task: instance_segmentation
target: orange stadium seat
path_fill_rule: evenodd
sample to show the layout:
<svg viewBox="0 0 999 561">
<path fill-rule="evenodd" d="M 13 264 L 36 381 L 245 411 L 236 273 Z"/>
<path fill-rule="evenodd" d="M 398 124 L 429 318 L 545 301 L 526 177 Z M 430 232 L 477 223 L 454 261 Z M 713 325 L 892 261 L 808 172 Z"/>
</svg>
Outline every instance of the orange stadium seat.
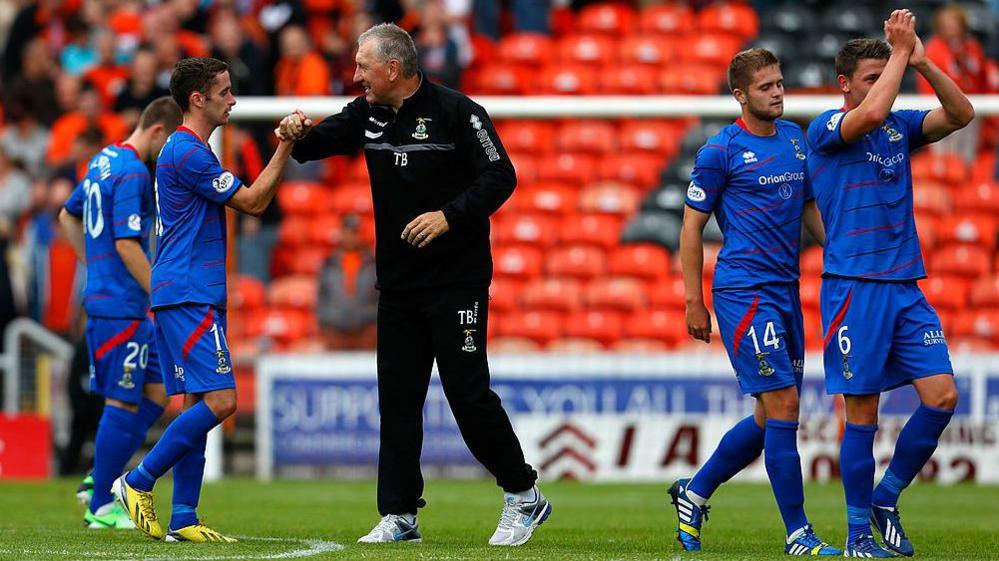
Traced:
<svg viewBox="0 0 999 561">
<path fill-rule="evenodd" d="M 970 302 L 973 307 L 978 308 L 999 308 L 999 274 L 995 274 L 978 279 L 973 285 L 970 294 Z"/>
<path fill-rule="evenodd" d="M 967 310 L 960 314 L 957 322 L 950 330 L 955 335 L 977 337 L 990 340 L 994 343 L 999 343 L 999 310 Z"/>
<path fill-rule="evenodd" d="M 478 93 L 489 95 L 524 95 L 530 92 L 530 79 L 524 67 L 509 63 L 494 63 L 483 67 L 476 75 L 473 86 Z"/>
<path fill-rule="evenodd" d="M 675 277 L 668 277 L 663 280 L 654 281 L 650 284 L 648 293 L 649 305 L 655 308 L 673 308 L 683 310 L 686 304 L 686 294 L 684 282 L 682 277 L 677 276 Z"/>
<path fill-rule="evenodd" d="M 624 37 L 619 44 L 619 57 L 625 63 L 648 65 L 656 69 L 673 61 L 678 57 L 681 46 L 680 42 L 669 37 L 651 34 L 633 35 Z"/>
<path fill-rule="evenodd" d="M 283 217 L 280 223 L 278 231 L 278 242 L 283 245 L 293 246 L 304 245 L 309 241 L 310 235 L 310 221 L 307 217 L 291 215 Z"/>
<path fill-rule="evenodd" d="M 606 36 L 595 34 L 576 34 L 559 39 L 556 48 L 556 57 L 564 63 L 592 65 L 604 65 L 614 62 L 619 48 L 615 39 Z"/>
<path fill-rule="evenodd" d="M 669 157 L 677 153 L 679 146 L 679 139 L 680 135 L 673 124 L 667 121 L 653 121 L 627 120 L 621 124 L 619 136 L 621 149 L 629 153 L 644 152 Z"/>
<path fill-rule="evenodd" d="M 816 310 L 820 310 L 820 303 L 821 277 L 812 275 L 804 276 L 800 277 L 799 294 L 802 307 Z"/>
<path fill-rule="evenodd" d="M 710 66 L 698 63 L 677 63 L 664 68 L 660 73 L 661 90 L 665 93 L 672 94 L 707 95 L 713 95 L 718 94 L 721 88 L 723 73 L 717 69 Z"/>
<path fill-rule="evenodd" d="M 268 301 L 272 306 L 302 309 L 314 309 L 317 301 L 318 279 L 314 276 L 300 275 L 302 276 L 289 276 L 280 278 L 272 282 L 268 288 Z"/>
<path fill-rule="evenodd" d="M 696 15 L 687 5 L 674 3 L 670 4 L 650 6 L 639 12 L 639 26 L 641 30 L 671 35 L 696 31 Z"/>
<path fill-rule="evenodd" d="M 947 214 L 953 209 L 954 203 L 949 189 L 944 185 L 939 183 L 929 181 L 918 184 L 913 190 L 914 208 L 916 212 L 925 212 L 940 216 Z"/>
<path fill-rule="evenodd" d="M 563 333 L 564 320 L 562 314 L 550 311 L 529 311 L 512 312 L 496 317 L 496 337 L 520 337 L 532 340 L 542 346 Z"/>
<path fill-rule="evenodd" d="M 511 354 L 520 353 L 522 354 L 540 352 L 543 348 L 537 342 L 531 339 L 523 337 L 502 337 L 498 336 L 490 339 L 488 343 L 490 353 L 507 353 Z"/>
<path fill-rule="evenodd" d="M 986 212 L 995 215 L 999 215 L 999 183 L 992 181 L 983 181 L 971 187 L 959 186 L 954 190 L 955 206 L 958 211 L 967 212 Z"/>
<path fill-rule="evenodd" d="M 592 339 L 599 341 L 604 345 L 609 345 L 621 337 L 624 320 L 619 312 L 595 310 L 588 310 L 567 315 L 564 330 L 566 336 Z"/>
<path fill-rule="evenodd" d="M 513 33 L 502 38 L 497 48 L 497 55 L 500 60 L 510 63 L 531 66 L 538 66 L 550 59 L 553 48 L 553 41 L 548 35 L 537 33 Z"/>
<path fill-rule="evenodd" d="M 571 184 L 578 185 L 589 183 L 597 179 L 598 160 L 590 154 L 578 153 L 562 153 L 540 161 L 538 169 L 538 179 L 546 181 L 563 181 Z"/>
<path fill-rule="evenodd" d="M 537 276 L 542 271 L 542 251 L 534 247 L 519 245 L 512 246 L 499 246 L 493 249 L 494 269 L 497 276 L 503 276 L 521 278 L 528 278 Z"/>
<path fill-rule="evenodd" d="M 938 230 L 940 234 L 939 241 L 945 243 L 950 242 L 969 243 L 978 245 L 992 251 L 996 246 L 997 223 L 995 217 L 981 214 L 948 215 L 942 219 Z"/>
<path fill-rule="evenodd" d="M 805 249 L 801 252 L 800 263 L 801 276 L 821 275 L 824 268 L 823 262 L 824 258 L 823 253 L 823 248 L 819 246 L 813 246 Z"/>
<path fill-rule="evenodd" d="M 697 15 L 697 26 L 701 32 L 721 32 L 734 34 L 743 40 L 753 39 L 757 36 L 759 29 L 759 23 L 756 10 L 750 5 L 739 2 L 726 3 L 722 2 L 711 4 L 700 11 Z"/>
<path fill-rule="evenodd" d="M 498 276 L 493 279 L 489 289 L 490 299 L 490 311 L 505 312 L 519 308 L 524 282 L 518 279 L 506 276 Z"/>
<path fill-rule="evenodd" d="M 583 301 L 581 284 L 577 279 L 569 278 L 545 277 L 547 278 L 539 278 L 529 282 L 524 286 L 522 299 L 524 308 L 532 310 L 552 310 L 562 312 L 576 311 L 582 308 Z"/>
<path fill-rule="evenodd" d="M 976 353 L 995 351 L 997 346 L 988 339 L 976 337 L 949 337 L 947 343 L 949 352 L 953 354 L 960 353 Z"/>
<path fill-rule="evenodd" d="M 952 274 L 966 277 L 977 278 L 988 273 L 991 265 L 990 261 L 991 255 L 983 248 L 968 244 L 951 244 L 935 249 L 931 257 L 932 273 L 937 274 Z"/>
<path fill-rule="evenodd" d="M 604 346 L 601 342 L 594 339 L 577 337 L 566 337 L 553 340 L 547 345 L 546 350 L 552 353 L 580 355 L 600 353 L 604 350 Z"/>
<path fill-rule="evenodd" d="M 631 354 L 654 354 L 667 352 L 671 347 L 663 341 L 653 339 L 633 338 L 623 338 L 614 343 L 611 347 L 611 350 L 618 353 Z"/>
<path fill-rule="evenodd" d="M 543 248 L 547 248 L 554 244 L 557 234 L 553 220 L 550 216 L 515 213 L 507 215 L 501 219 L 495 219 L 492 230 L 493 238 L 498 243 L 507 244 L 516 243 L 537 245 Z"/>
<path fill-rule="evenodd" d="M 559 247 L 550 251 L 546 263 L 546 273 L 553 276 L 564 276 L 588 279 L 598 277 L 606 273 L 606 257 L 604 251 L 596 247 L 583 245 L 585 246 L 578 246 Z"/>
<path fill-rule="evenodd" d="M 938 309 L 959 310 L 964 308 L 968 304 L 969 282 L 961 277 L 945 275 L 947 276 L 933 276 L 919 282 L 919 286 L 927 299 L 933 307 Z"/>
<path fill-rule="evenodd" d="M 610 180 L 615 180 L 637 185 L 643 189 L 647 189 L 654 186 L 658 183 L 664 163 L 663 159 L 659 156 L 648 154 L 614 153 L 601 158 L 598 172 L 601 179 Z"/>
<path fill-rule="evenodd" d="M 995 172 L 997 164 L 997 157 L 994 149 L 989 151 L 979 152 L 972 166 L 972 180 L 978 182 L 995 180 Z"/>
<path fill-rule="evenodd" d="M 522 152 L 508 154 L 514 167 L 519 185 L 529 184 L 538 180 L 538 157 Z"/>
<path fill-rule="evenodd" d="M 628 320 L 624 326 L 624 336 L 630 338 L 637 339 L 656 340 L 671 346 L 683 341 L 688 336 L 685 321 L 685 315 L 682 310 L 667 308 L 654 308 L 650 309 L 638 310 L 628 316 Z"/>
<path fill-rule="evenodd" d="M 368 184 L 357 183 L 338 186 L 334 189 L 332 199 L 332 210 L 339 213 L 344 213 L 369 214 L 373 212 L 373 207 L 371 189 Z"/>
<path fill-rule="evenodd" d="M 504 146 L 508 152 L 527 152 L 535 154 L 547 153 L 554 150 L 555 124 L 549 121 L 533 120 L 503 120 L 496 123 L 497 132 Z"/>
<path fill-rule="evenodd" d="M 553 181 L 549 182 L 539 182 L 527 187 L 516 189 L 512 198 L 518 211 L 542 213 L 553 215 L 561 215 L 573 213 L 577 205 L 578 195 L 577 191 L 567 184 Z"/>
<path fill-rule="evenodd" d="M 660 281 L 669 277 L 670 257 L 668 252 L 660 246 L 652 244 L 626 244 L 611 249 L 609 260 L 609 271 L 611 275 L 635 277 L 650 281 Z"/>
<path fill-rule="evenodd" d="M 641 203 L 641 195 L 638 189 L 628 184 L 611 182 L 602 182 L 587 186 L 580 192 L 578 209 L 584 213 L 603 213 L 629 217 L 637 212 Z"/>
<path fill-rule="evenodd" d="M 566 65 L 561 63 L 552 63 L 542 69 L 538 77 L 537 84 L 538 93 L 549 95 L 592 95 L 597 93 L 597 82 L 598 70 L 592 67 L 579 64 Z"/>
<path fill-rule="evenodd" d="M 497 44 L 489 37 L 479 33 L 471 33 L 469 39 L 472 50 L 472 58 L 470 66 L 478 66 L 490 63 L 497 57 Z"/>
<path fill-rule="evenodd" d="M 290 214 L 314 214 L 330 210 L 333 207 L 329 189 L 318 183 L 291 181 L 287 181 L 280 186 L 277 195 L 279 205 L 284 212 Z"/>
<path fill-rule="evenodd" d="M 584 293 L 584 298 L 588 309 L 605 309 L 618 310 L 624 312 L 632 312 L 645 307 L 647 303 L 644 283 L 635 279 L 626 277 L 596 279 L 589 284 Z"/>
<path fill-rule="evenodd" d="M 318 273 L 329 254 L 329 250 L 321 247 L 301 247 L 289 253 L 288 269 L 292 274 L 313 275 L 319 274 Z"/>
<path fill-rule="evenodd" d="M 723 33 L 707 33 L 701 32 L 692 38 L 686 48 L 681 51 L 681 59 L 705 64 L 720 68 L 725 68 L 742 45 L 742 41 L 739 37 Z"/>
<path fill-rule="evenodd" d="M 342 216 L 335 214 L 324 214 L 312 218 L 309 222 L 309 238 L 312 243 L 328 246 L 336 246 L 339 242 L 340 232 L 342 225 Z"/>
<path fill-rule="evenodd" d="M 269 308 L 254 314 L 249 320 L 259 325 L 261 335 L 285 343 L 306 337 L 315 331 L 315 317 L 310 313 L 300 310 L 281 308 Z"/>
<path fill-rule="evenodd" d="M 264 284 L 260 280 L 248 275 L 238 274 L 235 279 L 231 302 L 232 307 L 243 311 L 254 310 L 260 308 L 265 304 L 266 296 Z"/>
<path fill-rule="evenodd" d="M 952 185 L 961 185 L 967 178 L 967 167 L 961 158 L 953 154 L 943 154 L 930 151 L 926 151 L 911 159 L 913 182 L 917 183 L 927 180 L 937 181 Z"/>
<path fill-rule="evenodd" d="M 636 64 L 626 64 L 622 65 L 611 65 L 603 70 L 600 74 L 599 92 L 603 94 L 628 95 L 649 95 L 657 93 L 661 85 L 658 79 L 658 71 L 646 65 Z"/>
<path fill-rule="evenodd" d="M 559 230 L 559 242 L 566 244 L 587 244 L 599 246 L 605 249 L 618 245 L 620 236 L 621 222 L 620 217 L 602 214 L 581 214 L 566 216 L 562 221 Z"/>
<path fill-rule="evenodd" d="M 579 30 L 584 32 L 603 33 L 614 36 L 623 36 L 632 32 L 636 23 L 637 15 L 634 9 L 627 5 L 606 3 L 595 3 L 584 7 L 579 13 L 576 20 L 576 25 Z"/>
<path fill-rule="evenodd" d="M 617 132 L 614 124 L 605 120 L 578 120 L 565 123 L 559 129 L 556 135 L 556 146 L 559 152 L 575 152 L 601 154 L 611 152 L 617 149 Z"/>
</svg>

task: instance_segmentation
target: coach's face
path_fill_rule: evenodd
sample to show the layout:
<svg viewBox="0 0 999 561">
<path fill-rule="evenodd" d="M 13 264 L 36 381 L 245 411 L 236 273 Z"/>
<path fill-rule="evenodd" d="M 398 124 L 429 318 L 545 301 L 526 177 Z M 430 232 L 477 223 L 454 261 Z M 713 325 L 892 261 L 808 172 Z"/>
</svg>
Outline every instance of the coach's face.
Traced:
<svg viewBox="0 0 999 561">
<path fill-rule="evenodd" d="M 743 94 L 744 99 L 750 113 L 761 120 L 775 120 L 783 115 L 783 102 L 784 90 L 783 77 L 779 65 L 772 65 L 760 69 L 754 72 L 747 89 Z"/>
<path fill-rule="evenodd" d="M 858 61 L 857 68 L 849 78 L 840 74 L 838 78 L 839 84 L 844 94 L 850 101 L 850 105 L 855 107 L 863 101 L 870 90 L 883 72 L 887 64 L 887 60 L 877 59 L 862 59 Z"/>
<path fill-rule="evenodd" d="M 230 76 L 228 71 L 224 71 L 216 76 L 209 88 L 208 94 L 205 99 L 205 112 L 212 122 L 218 125 L 222 125 L 227 124 L 230 115 L 231 109 L 236 103 L 232 90 Z"/>
<path fill-rule="evenodd" d="M 366 101 L 370 104 L 385 104 L 389 103 L 388 95 L 391 91 L 393 86 L 393 80 L 399 75 L 391 61 L 382 60 L 377 53 L 376 44 L 377 38 L 365 42 L 359 46 L 355 59 L 356 67 L 353 79 L 355 83 L 361 85 L 364 89 Z"/>
</svg>

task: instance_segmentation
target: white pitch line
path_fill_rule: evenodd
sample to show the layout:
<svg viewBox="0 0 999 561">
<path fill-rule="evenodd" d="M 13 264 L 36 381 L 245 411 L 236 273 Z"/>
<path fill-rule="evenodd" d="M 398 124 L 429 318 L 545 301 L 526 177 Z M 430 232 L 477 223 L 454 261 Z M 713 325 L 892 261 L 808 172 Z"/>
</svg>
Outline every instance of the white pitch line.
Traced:
<svg viewBox="0 0 999 561">
<path fill-rule="evenodd" d="M 297 544 L 304 547 L 281 553 L 271 553 L 251 554 L 240 552 L 234 552 L 230 555 L 194 556 L 189 558 L 201 561 L 227 561 L 241 559 L 250 559 L 265 560 L 302 558 L 340 551 L 344 546 L 335 542 L 315 539 L 273 538 L 241 536 L 236 536 L 240 539 L 248 542 L 259 541 L 284 542 Z M 39 555 L 41 559 L 48 560 L 54 555 L 81 557 L 111 561 L 175 561 L 176 556 L 150 557 L 140 553 L 135 553 L 136 557 L 111 559 L 110 555 L 120 556 L 119 552 L 112 553 L 80 551 L 70 551 L 64 548 L 58 549 L 28 548 L 0 548 L 0 554 L 20 554 Z M 170 545 L 164 545 L 165 548 L 170 549 Z M 188 555 L 192 552 L 184 552 Z"/>
</svg>

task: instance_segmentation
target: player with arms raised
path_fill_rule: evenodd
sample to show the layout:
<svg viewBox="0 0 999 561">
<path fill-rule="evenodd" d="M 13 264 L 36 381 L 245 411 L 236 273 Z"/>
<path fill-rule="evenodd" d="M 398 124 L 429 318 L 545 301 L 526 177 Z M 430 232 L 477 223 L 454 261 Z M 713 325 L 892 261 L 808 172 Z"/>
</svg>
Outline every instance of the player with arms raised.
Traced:
<svg viewBox="0 0 999 561">
<path fill-rule="evenodd" d="M 94 470 L 77 495 L 89 505 L 83 523 L 90 528 L 134 528 L 128 516 L 115 502 L 111 492 L 113 483 L 137 449 L 144 443 L 148 429 L 162 414 L 166 401 L 153 335 L 154 327 L 148 316 L 150 283 L 149 243 L 151 227 L 155 219 L 152 179 L 146 164 L 153 162 L 168 137 L 181 122 L 181 110 L 171 98 L 163 97 L 152 101 L 139 118 L 138 127 L 125 141 L 105 147 L 90 161 L 85 178 L 76 187 L 60 214 L 60 221 L 80 260 L 86 264 L 87 279 L 83 294 L 83 304 L 88 316 L 86 334 L 91 370 L 91 391 L 106 398 L 95 441 Z"/>
<path fill-rule="evenodd" d="M 765 464 L 786 529 L 785 553 L 793 555 L 842 555 L 815 535 L 805 515 L 800 460 L 796 443 L 798 424 L 798 394 L 803 376 L 804 334 L 798 289 L 800 240 L 802 219 L 816 240 L 823 242 L 823 228 L 805 177 L 806 146 L 802 129 L 783 119 L 783 81 L 778 59 L 766 49 L 753 48 L 735 55 L 728 69 L 729 85 L 742 110 L 742 117 L 716 134 L 698 151 L 686 202 L 680 249 L 687 299 L 687 326 L 691 336 L 709 343 L 712 323 L 702 295 L 703 255 L 703 229 L 713 212 L 725 236 L 714 275 L 713 299 L 722 337 L 743 393 L 757 397 L 756 411 L 729 430 L 707 462 L 692 478 L 676 481 L 669 491 L 678 516 L 678 540 L 687 551 L 701 550 L 700 531 L 708 509 L 706 502 L 717 488 L 765 452 Z"/>
<path fill-rule="evenodd" d="M 871 536 L 870 521 L 879 529 L 888 550 L 911 557 L 913 548 L 901 526 L 897 508 L 898 496 L 931 456 L 959 398 L 940 320 L 915 282 L 926 276 L 914 221 L 910 153 L 969 124 L 975 110 L 956 84 L 929 60 L 915 31 L 915 18 L 908 10 L 895 10 L 884 24 L 888 42 L 874 39 L 851 39 L 835 58 L 838 81 L 844 97 L 844 107 L 823 113 L 809 125 L 808 138 L 812 152 L 808 160 L 808 172 L 827 231 L 821 296 L 826 392 L 845 395 L 847 421 L 839 458 L 846 498 L 849 528 L 846 555 L 865 557 L 891 557 Z M 922 403 L 900 433 L 890 465 L 872 497 L 875 462 L 873 451 L 880 393 L 912 383 Z M 930 82 L 942 106 L 929 111 L 891 109 L 907 66 L 913 67 Z"/>
<path fill-rule="evenodd" d="M 167 141 L 157 161 L 156 186 L 159 239 L 157 258 L 152 270 L 151 283 L 157 342 L 165 372 L 164 381 L 169 394 L 184 394 L 184 412 L 170 424 L 159 441 L 136 468 L 115 481 L 115 493 L 138 528 L 154 539 L 165 538 L 153 507 L 153 484 L 172 467 L 174 476 L 173 510 L 166 541 L 236 541 L 200 523 L 196 513 L 204 471 L 206 436 L 211 429 L 236 411 L 236 392 L 226 340 L 226 206 L 251 215 L 261 215 L 273 198 L 294 141 L 281 140 L 273 157 L 250 187 L 221 166 L 205 141 L 217 127 L 225 124 L 235 103 L 227 64 L 215 59 L 195 57 L 178 61 L 171 76 L 170 93 L 183 112 L 183 124 Z"/>
</svg>

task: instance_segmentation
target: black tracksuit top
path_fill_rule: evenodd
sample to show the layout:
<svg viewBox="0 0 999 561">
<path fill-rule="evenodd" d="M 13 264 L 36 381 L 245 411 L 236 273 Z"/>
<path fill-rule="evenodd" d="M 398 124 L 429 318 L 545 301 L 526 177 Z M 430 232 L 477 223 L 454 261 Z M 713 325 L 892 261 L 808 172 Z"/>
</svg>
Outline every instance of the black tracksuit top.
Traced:
<svg viewBox="0 0 999 561">
<path fill-rule="evenodd" d="M 293 149 L 292 156 L 299 162 L 355 153 L 363 148 L 371 183 L 376 231 L 376 270 L 379 289 L 389 291 L 416 291 L 453 286 L 488 287 L 492 276 L 489 217 L 510 197 L 516 185 L 516 173 L 485 109 L 462 94 L 423 79 L 417 91 L 406 99 L 397 113 L 387 106 L 371 105 L 361 96 L 353 100 L 342 111 L 317 124 Z M 420 250 L 400 238 L 405 226 L 420 214 L 432 211 L 443 211 L 451 229 Z"/>
</svg>

